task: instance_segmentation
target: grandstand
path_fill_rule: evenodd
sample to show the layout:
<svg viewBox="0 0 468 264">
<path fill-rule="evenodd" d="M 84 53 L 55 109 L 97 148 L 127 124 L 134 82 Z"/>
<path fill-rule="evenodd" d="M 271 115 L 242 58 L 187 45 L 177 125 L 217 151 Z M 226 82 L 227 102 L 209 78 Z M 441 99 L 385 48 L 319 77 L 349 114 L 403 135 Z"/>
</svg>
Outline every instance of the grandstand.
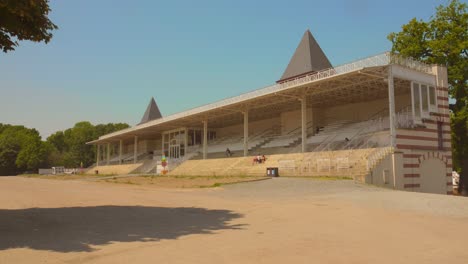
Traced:
<svg viewBox="0 0 468 264">
<path fill-rule="evenodd" d="M 447 77 L 446 67 L 436 65 L 429 65 L 387 52 L 342 65 L 333 67 L 308 29 L 280 79 L 273 85 L 175 114 L 163 117 L 154 99 L 150 103 L 140 123 L 136 126 L 102 136 L 89 143 L 97 146 L 97 168 L 105 168 L 108 172 L 110 167 L 122 172 L 156 173 L 163 154 L 168 160 L 169 175 L 265 175 L 266 167 L 278 167 L 281 176 L 346 176 L 364 182 L 395 189 L 436 193 L 451 193 L 451 156 Z M 267 155 L 267 162 L 253 165 L 252 158 L 257 155 Z M 228 148 L 231 155 L 226 154 Z"/>
</svg>

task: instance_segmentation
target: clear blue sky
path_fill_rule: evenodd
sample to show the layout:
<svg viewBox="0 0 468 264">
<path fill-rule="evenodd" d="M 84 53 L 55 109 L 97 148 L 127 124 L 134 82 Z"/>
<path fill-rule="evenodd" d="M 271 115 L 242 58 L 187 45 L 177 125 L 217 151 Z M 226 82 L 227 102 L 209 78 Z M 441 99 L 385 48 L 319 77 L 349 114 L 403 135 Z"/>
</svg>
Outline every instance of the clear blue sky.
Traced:
<svg viewBox="0 0 468 264">
<path fill-rule="evenodd" d="M 8 54 L 0 53 L 0 123 L 20 124 L 38 129 L 45 138 L 55 131 L 72 127 L 76 122 L 86 120 L 93 123 L 126 122 L 133 125 L 139 122 L 151 97 L 155 96 L 163 116 L 272 84 L 280 77 L 305 30 L 309 28 L 334 66 L 389 50 L 391 46 L 386 37 L 391 31 L 397 31 L 413 17 L 429 19 L 438 4 L 446 4 L 446 0 L 389 0 L 265 1 L 214 1 L 91 0 L 69 1 L 51 0 L 51 19 L 59 27 L 49 45 L 27 42 L 23 42 L 17 50 Z"/>
</svg>

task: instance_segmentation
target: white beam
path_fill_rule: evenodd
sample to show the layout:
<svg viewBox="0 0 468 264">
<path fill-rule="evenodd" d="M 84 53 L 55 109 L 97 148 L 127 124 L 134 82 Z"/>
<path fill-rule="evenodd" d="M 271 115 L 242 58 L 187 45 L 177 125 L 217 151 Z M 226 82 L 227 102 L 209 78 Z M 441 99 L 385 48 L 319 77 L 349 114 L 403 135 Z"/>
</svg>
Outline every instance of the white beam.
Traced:
<svg viewBox="0 0 468 264">
<path fill-rule="evenodd" d="M 307 105 L 306 96 L 303 96 L 301 100 L 301 129 L 302 133 L 301 138 L 302 139 L 301 148 L 302 153 L 306 152 L 307 130 Z"/>
<path fill-rule="evenodd" d="M 248 134 L 249 126 L 249 113 L 247 109 L 243 114 L 244 114 L 244 147 L 243 145 L 244 151 L 244 156 L 245 158 L 248 154 L 248 140 L 249 132 Z"/>
<path fill-rule="evenodd" d="M 97 144 L 97 148 L 96 161 L 96 167 L 99 166 L 100 154 L 100 144 Z"/>
<path fill-rule="evenodd" d="M 388 88 L 389 108 L 389 119 L 390 125 L 391 147 L 395 147 L 396 145 L 396 138 L 395 117 L 395 112 L 394 83 L 394 79 L 392 70 L 393 66 L 389 66 L 388 69 Z"/>
<path fill-rule="evenodd" d="M 122 160 L 123 144 L 123 140 L 120 140 L 119 143 L 119 164 L 122 164 Z"/>
<path fill-rule="evenodd" d="M 186 128 L 185 127 L 184 134 L 184 156 L 188 155 L 187 154 L 188 142 L 188 134 L 189 130 Z"/>
<path fill-rule="evenodd" d="M 388 67 L 393 69 L 392 70 L 392 75 L 397 78 L 412 81 L 414 81 L 435 86 L 436 86 L 437 82 L 436 81 L 436 76 L 431 74 L 426 73 L 406 68 L 408 67 L 403 67 L 399 65 L 392 65 Z"/>
<path fill-rule="evenodd" d="M 134 136 L 134 163 L 137 163 L 137 159 L 138 143 L 138 136 Z"/>
<path fill-rule="evenodd" d="M 106 160 L 106 164 L 109 165 L 110 161 L 110 143 L 107 143 L 107 147 Z"/>
<path fill-rule="evenodd" d="M 207 157 L 207 151 L 208 131 L 208 123 L 206 119 L 204 122 L 203 120 L 203 159 L 206 159 Z"/>
<path fill-rule="evenodd" d="M 164 138 L 165 134 L 163 132 L 162 137 L 162 141 L 161 152 L 162 156 L 165 156 L 165 149 L 164 148 L 165 142 Z"/>
</svg>

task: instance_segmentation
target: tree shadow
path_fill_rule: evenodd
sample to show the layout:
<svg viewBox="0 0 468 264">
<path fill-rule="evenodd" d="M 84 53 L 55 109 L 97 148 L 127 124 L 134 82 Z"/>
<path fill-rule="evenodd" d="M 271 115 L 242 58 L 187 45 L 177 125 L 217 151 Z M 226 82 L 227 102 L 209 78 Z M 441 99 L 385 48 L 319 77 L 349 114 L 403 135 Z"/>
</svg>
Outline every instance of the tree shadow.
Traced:
<svg viewBox="0 0 468 264">
<path fill-rule="evenodd" d="M 226 229 L 241 229 L 243 225 L 230 225 L 229 221 L 243 216 L 228 210 L 212 210 L 201 208 L 193 208 L 181 207 L 177 208 L 130 206 L 96 206 L 93 207 L 41 208 L 36 208 L 9 210 L 0 209 L 0 250 L 15 248 L 28 248 L 40 250 L 49 250 L 61 252 L 67 252 L 94 251 L 93 246 L 108 244 L 112 242 L 156 241 L 164 239 L 175 239 L 183 235 L 196 234 L 209 234 L 214 231 Z"/>
</svg>

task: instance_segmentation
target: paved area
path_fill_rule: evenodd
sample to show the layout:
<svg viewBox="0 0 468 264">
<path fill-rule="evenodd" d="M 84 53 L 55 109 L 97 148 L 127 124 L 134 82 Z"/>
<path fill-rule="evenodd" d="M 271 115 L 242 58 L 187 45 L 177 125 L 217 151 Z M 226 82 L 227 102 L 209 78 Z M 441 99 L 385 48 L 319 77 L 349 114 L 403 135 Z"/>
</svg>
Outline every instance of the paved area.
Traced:
<svg viewBox="0 0 468 264">
<path fill-rule="evenodd" d="M 347 181 L 323 181 L 281 178 L 264 181 L 230 185 L 212 189 L 158 189 L 141 186 L 79 181 L 50 180 L 15 177 L 0 177 L 0 263 L 373 263 L 467 263 L 466 241 L 468 226 L 468 198 L 392 191 Z"/>
</svg>

